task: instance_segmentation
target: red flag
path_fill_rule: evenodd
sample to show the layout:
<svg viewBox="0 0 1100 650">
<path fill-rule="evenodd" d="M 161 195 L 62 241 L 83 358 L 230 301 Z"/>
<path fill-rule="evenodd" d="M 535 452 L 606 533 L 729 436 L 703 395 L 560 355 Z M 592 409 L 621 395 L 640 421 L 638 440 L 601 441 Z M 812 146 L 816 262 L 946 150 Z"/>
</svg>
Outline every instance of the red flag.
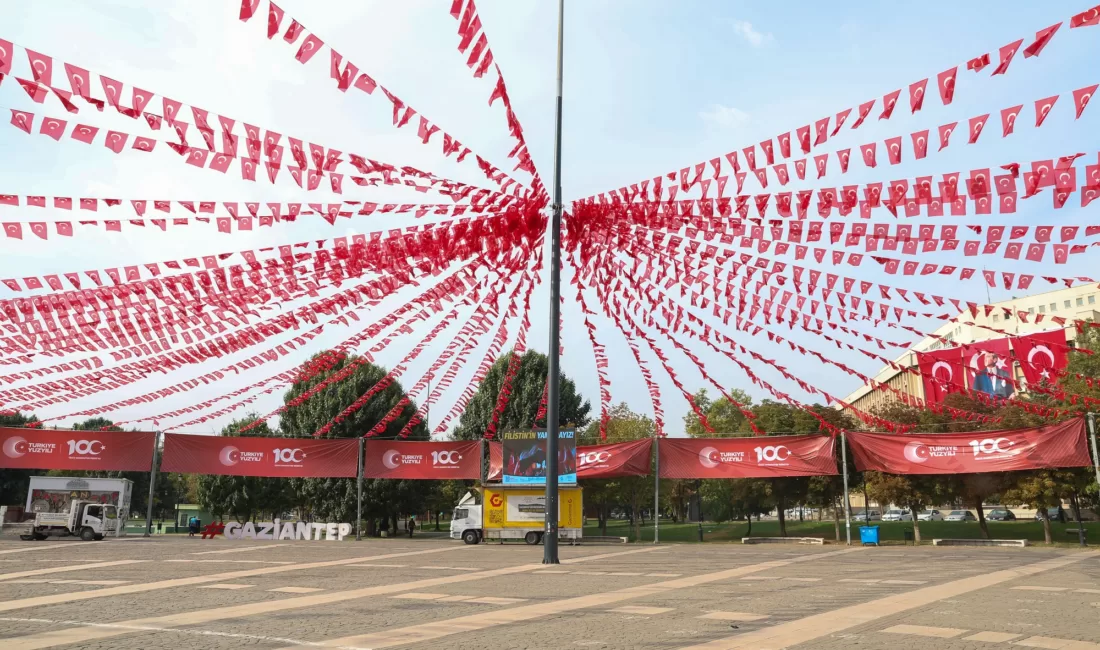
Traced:
<svg viewBox="0 0 1100 650">
<path fill-rule="evenodd" d="M 306 63 L 319 51 L 324 44 L 322 40 L 318 38 L 315 34 L 309 34 L 303 42 L 298 52 L 295 57 L 300 63 Z"/>
<path fill-rule="evenodd" d="M 981 116 L 970 118 L 969 123 L 969 134 L 970 132 L 968 143 L 972 144 L 976 142 L 982 131 L 989 116 L 989 113 Z"/>
<path fill-rule="evenodd" d="M 975 72 L 979 72 L 991 63 L 991 58 L 989 52 L 968 61 L 967 66 L 967 70 L 974 70 Z"/>
<path fill-rule="evenodd" d="M 64 132 L 67 125 L 67 121 L 50 118 L 44 118 L 40 128 L 40 133 L 48 136 L 57 141 L 59 141 Z"/>
<path fill-rule="evenodd" d="M 999 50 L 1000 62 L 998 66 L 992 74 L 993 75 L 1004 74 L 1007 70 L 1015 54 L 1022 44 L 1024 39 L 1020 39 L 1013 43 L 1003 46 Z"/>
<path fill-rule="evenodd" d="M 803 153 L 808 153 L 810 150 L 810 141 L 809 137 L 810 127 L 811 126 L 807 125 L 796 129 L 796 135 Z"/>
<path fill-rule="evenodd" d="M 1100 25 L 1100 5 L 1099 5 L 1088 10 L 1076 15 L 1071 18 L 1070 29 L 1079 27 Z"/>
<path fill-rule="evenodd" d="M 922 159 L 926 157 L 928 144 L 929 130 L 925 130 L 912 133 L 911 136 L 914 152 L 914 157 L 917 159 Z"/>
<path fill-rule="evenodd" d="M 1035 126 L 1040 127 L 1045 120 L 1050 111 L 1056 102 L 1059 96 L 1055 95 L 1044 99 L 1036 100 L 1035 105 L 1035 113 L 1036 115 Z"/>
<path fill-rule="evenodd" d="M 1001 110 L 1002 128 L 1003 130 L 1002 137 L 1006 137 L 1013 132 L 1017 116 L 1022 109 L 1024 105 L 1016 105 L 1018 106 L 1003 109 Z M 977 138 L 975 134 L 974 138 L 975 142 Z"/>
<path fill-rule="evenodd" d="M 890 164 L 895 165 L 901 163 L 901 157 L 902 141 L 901 137 L 896 137 L 892 138 L 889 138 L 884 142 L 887 150 Z"/>
<path fill-rule="evenodd" d="M 910 84 L 909 89 L 910 96 L 911 114 L 919 111 L 922 107 L 925 95 L 928 79 L 922 79 L 924 80 Z"/>
<path fill-rule="evenodd" d="M 895 107 L 901 91 L 900 88 L 884 96 L 883 99 L 884 108 L 878 119 L 888 119 L 890 118 Z"/>
<path fill-rule="evenodd" d="M 1079 119 L 1090 100 L 1100 84 L 1094 84 L 1094 85 L 1078 89 L 1073 92 L 1074 101 L 1076 110 L 1076 115 L 1075 119 Z"/>
<path fill-rule="evenodd" d="M 941 72 L 937 77 L 939 91 L 942 103 L 946 106 L 952 102 L 955 88 L 955 84 L 957 72 L 957 66 Z"/>
<path fill-rule="evenodd" d="M 4 229 L 6 237 L 14 239 L 22 240 L 22 227 L 20 223 L 3 223 Z"/>
<path fill-rule="evenodd" d="M 859 127 L 864 121 L 869 114 L 874 104 L 874 100 L 871 100 L 860 105 L 858 109 L 858 117 L 852 128 L 853 130 Z"/>
<path fill-rule="evenodd" d="M 1036 33 L 1035 41 L 1028 46 L 1024 51 L 1024 58 L 1029 58 L 1034 56 L 1038 56 L 1061 26 L 1063 22 L 1059 22 L 1051 26 L 1037 32 Z"/>
<path fill-rule="evenodd" d="M 838 113 L 835 118 L 835 126 L 830 136 L 835 137 L 851 112 L 851 107 Z"/>
<path fill-rule="evenodd" d="M 33 126 L 34 114 L 13 109 L 10 109 L 12 115 L 11 120 L 11 124 L 22 130 L 28 134 L 30 134 Z"/>
<path fill-rule="evenodd" d="M 29 49 L 26 50 L 34 80 L 46 86 L 52 86 L 52 74 L 53 62 L 51 57 L 41 54 Z M 0 58 L 6 58 L 1 53 Z"/>
<path fill-rule="evenodd" d="M 859 146 L 865 165 L 872 168 L 876 166 L 876 149 L 877 143 L 873 142 Z"/>
<path fill-rule="evenodd" d="M 925 353 L 916 352 L 923 385 L 925 402 L 932 404 L 941 404 L 946 395 L 953 392 L 965 392 L 964 381 L 962 348 L 957 347 Z"/>
<path fill-rule="evenodd" d="M 1053 384 L 1068 365 L 1067 343 L 1065 329 L 1056 330 L 1023 336 L 1017 336 L 1012 339 L 1012 348 L 1029 384 L 1037 384 L 1043 381 Z"/>
<path fill-rule="evenodd" d="M 14 51 L 13 44 L 9 41 L 0 39 L 0 75 L 10 75 L 11 73 Z"/>
</svg>

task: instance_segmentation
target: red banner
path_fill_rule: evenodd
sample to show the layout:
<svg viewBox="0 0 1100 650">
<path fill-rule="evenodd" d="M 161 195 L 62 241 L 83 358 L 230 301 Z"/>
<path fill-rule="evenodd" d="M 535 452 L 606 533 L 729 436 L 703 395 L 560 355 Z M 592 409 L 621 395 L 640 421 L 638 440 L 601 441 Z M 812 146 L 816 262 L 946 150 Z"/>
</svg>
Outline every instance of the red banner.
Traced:
<svg viewBox="0 0 1100 650">
<path fill-rule="evenodd" d="M 664 438 L 659 444 L 659 472 L 661 478 L 687 479 L 698 478 L 761 478 L 820 475 L 833 475 L 837 473 L 837 463 L 834 457 L 834 438 L 830 436 L 800 435 L 796 436 L 762 436 L 720 439 L 688 438 Z"/>
<path fill-rule="evenodd" d="M 376 440 L 367 440 L 364 473 L 365 478 L 408 479 L 476 479 L 480 477 L 481 460 L 480 441 L 460 442 L 431 442 Z"/>
<path fill-rule="evenodd" d="M 0 468 L 78 470 L 150 471 L 155 438 L 155 434 L 151 432 L 80 431 L 35 430 L 17 428 L 0 428 Z"/>
<path fill-rule="evenodd" d="M 160 470 L 168 472 L 273 477 L 356 477 L 358 468 L 358 439 L 323 439 L 240 437 L 165 434 L 164 454 Z"/>
<path fill-rule="evenodd" d="M 1009 338 L 998 338 L 966 345 L 963 359 L 966 366 L 966 376 L 970 390 L 980 392 L 991 397 L 1010 398 L 1015 395 L 1015 381 L 1012 375 L 1012 363 Z"/>
<path fill-rule="evenodd" d="M 942 403 L 947 394 L 954 392 L 965 392 L 964 378 L 963 355 L 961 348 L 952 348 L 928 353 L 917 352 L 918 363 L 923 383 L 925 403 L 938 404 Z"/>
<path fill-rule="evenodd" d="M 650 471 L 652 440 L 648 438 L 629 442 L 577 447 L 577 479 L 591 479 L 648 475 Z M 502 477 L 503 455 L 502 443 L 497 442 L 489 442 L 489 467 L 486 479 L 490 481 L 499 481 Z"/>
<path fill-rule="evenodd" d="M 1044 381 L 1055 384 L 1068 363 L 1066 332 L 1061 329 L 1013 338 L 1012 346 L 1028 383 L 1035 384 Z"/>
<path fill-rule="evenodd" d="M 578 479 L 591 479 L 630 476 L 644 476 L 651 473 L 651 452 L 653 442 L 651 438 L 647 438 L 630 442 L 577 447 L 577 465 Z"/>
<path fill-rule="evenodd" d="M 911 435 L 853 432 L 847 434 L 857 469 L 873 470 L 897 474 L 942 474 L 975 473 L 1086 466 L 1091 463 L 1087 448 L 1084 418 L 1079 417 L 1062 423 L 1032 429 L 970 432 L 965 433 Z"/>
</svg>

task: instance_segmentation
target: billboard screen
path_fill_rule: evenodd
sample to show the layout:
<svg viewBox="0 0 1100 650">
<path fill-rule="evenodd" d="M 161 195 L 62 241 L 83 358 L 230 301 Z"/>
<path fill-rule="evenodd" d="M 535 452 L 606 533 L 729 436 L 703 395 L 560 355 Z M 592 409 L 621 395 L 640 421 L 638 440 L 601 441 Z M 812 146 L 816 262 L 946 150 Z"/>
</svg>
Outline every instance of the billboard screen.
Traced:
<svg viewBox="0 0 1100 650">
<path fill-rule="evenodd" d="M 503 432 L 501 436 L 503 451 L 503 470 L 502 483 L 507 484 L 545 484 L 547 467 L 546 458 L 546 441 L 547 433 L 544 429 L 523 431 Z M 575 432 L 571 429 L 559 430 L 558 447 L 559 483 L 577 483 L 577 460 Z"/>
</svg>

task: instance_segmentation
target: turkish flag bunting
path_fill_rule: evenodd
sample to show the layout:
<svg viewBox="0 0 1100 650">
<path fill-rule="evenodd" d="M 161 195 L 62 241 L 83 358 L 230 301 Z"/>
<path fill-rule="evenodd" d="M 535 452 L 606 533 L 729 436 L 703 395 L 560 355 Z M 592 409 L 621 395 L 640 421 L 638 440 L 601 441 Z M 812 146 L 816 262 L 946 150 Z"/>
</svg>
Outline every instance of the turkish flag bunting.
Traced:
<svg viewBox="0 0 1100 650">
<path fill-rule="evenodd" d="M 664 438 L 659 445 L 659 473 L 661 478 L 693 479 L 704 478 L 752 478 L 837 475 L 837 464 L 834 457 L 835 439 L 831 436 L 800 435 L 796 436 L 762 436 L 716 439 L 692 438 Z"/>
<path fill-rule="evenodd" d="M 879 471 L 897 474 L 959 474 L 1086 466 L 1091 463 L 1087 448 L 1084 417 L 1079 417 L 1060 423 L 1031 429 L 939 434 L 914 434 L 900 435 L 852 431 L 847 434 L 857 469 Z"/>
<path fill-rule="evenodd" d="M 918 363 L 922 378 L 925 402 L 931 404 L 941 404 L 946 395 L 952 392 L 961 392 L 965 390 L 963 375 L 963 365 L 962 348 L 950 348 L 945 350 L 941 350 L 925 353 L 917 352 Z"/>
<path fill-rule="evenodd" d="M 938 86 L 942 103 L 946 106 L 952 102 L 954 94 L 956 77 L 958 68 L 956 67 L 943 71 L 937 76 Z"/>
</svg>

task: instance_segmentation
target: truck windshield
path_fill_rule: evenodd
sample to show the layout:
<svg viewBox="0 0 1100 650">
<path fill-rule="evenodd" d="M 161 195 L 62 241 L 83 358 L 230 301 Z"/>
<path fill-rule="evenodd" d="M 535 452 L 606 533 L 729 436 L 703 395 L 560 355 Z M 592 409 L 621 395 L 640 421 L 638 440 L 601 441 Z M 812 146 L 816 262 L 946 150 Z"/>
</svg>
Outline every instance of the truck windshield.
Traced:
<svg viewBox="0 0 1100 650">
<path fill-rule="evenodd" d="M 464 508 L 456 508 L 454 512 L 453 519 L 458 520 L 463 520 L 467 518 L 468 514 L 468 510 Z"/>
<path fill-rule="evenodd" d="M 108 519 L 115 519 L 117 515 L 115 508 L 109 506 L 105 508 L 105 517 Z"/>
</svg>

